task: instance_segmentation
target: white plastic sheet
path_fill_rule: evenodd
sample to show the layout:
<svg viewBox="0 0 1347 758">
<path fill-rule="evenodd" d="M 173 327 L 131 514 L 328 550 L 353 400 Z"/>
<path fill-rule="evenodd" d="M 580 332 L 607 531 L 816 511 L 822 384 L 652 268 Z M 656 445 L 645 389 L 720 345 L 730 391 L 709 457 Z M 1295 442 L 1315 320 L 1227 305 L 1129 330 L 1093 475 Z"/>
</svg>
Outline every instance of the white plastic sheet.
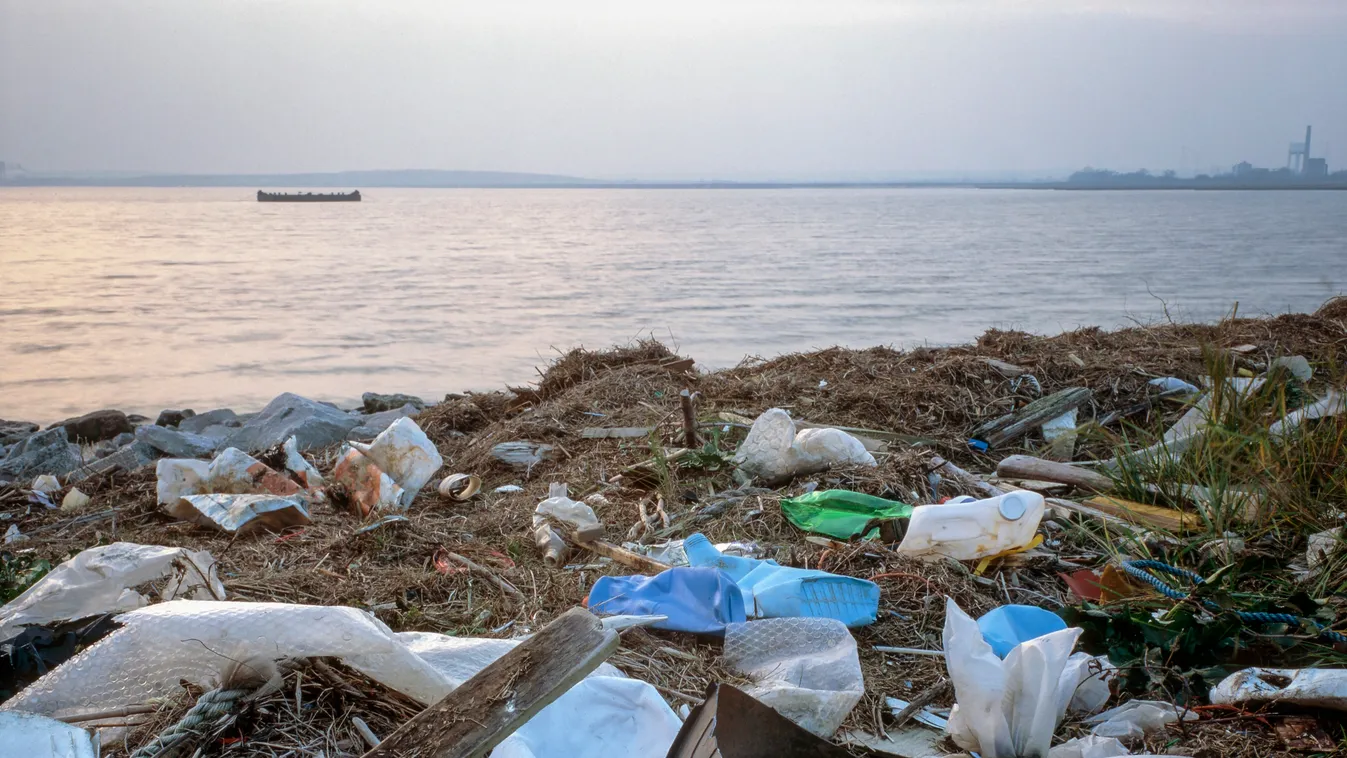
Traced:
<svg viewBox="0 0 1347 758">
<path fill-rule="evenodd" d="M 1197 713 L 1172 704 L 1159 701 L 1131 700 L 1119 706 L 1084 720 L 1087 724 L 1095 724 L 1091 734 L 1107 738 L 1130 739 L 1143 737 L 1147 733 L 1161 729 L 1168 724 L 1178 722 L 1181 718 L 1185 721 L 1192 721 L 1200 718 Z"/>
<path fill-rule="evenodd" d="M 225 590 L 216 573 L 215 560 L 208 552 L 122 542 L 87 549 L 58 566 L 22 594 L 0 609 L 0 639 L 6 639 L 23 626 L 78 619 L 102 614 L 129 611 L 146 605 L 151 601 L 133 588 L 159 581 L 158 595 L 167 600 L 179 597 L 194 599 L 225 599 Z"/>
<path fill-rule="evenodd" d="M 957 703 L 949 718 L 948 731 L 954 742 L 964 749 L 978 751 L 983 758 L 1043 758 L 1047 755 L 1053 734 L 1072 698 L 1077 680 L 1062 677 L 1072 649 L 1082 630 L 1069 628 L 1021 643 L 1002 662 L 983 638 L 977 623 L 960 609 L 952 599 L 947 599 L 943 640 L 946 663 L 955 691 Z"/>
<path fill-rule="evenodd" d="M 45 717 L 18 713 L 0 713 L 0 748 L 4 756 L 22 756 L 26 758 L 99 758 L 100 747 L 97 736 L 81 728 Z"/>
<path fill-rule="evenodd" d="M 392 423 L 368 445 L 358 442 L 351 443 L 352 447 L 362 452 L 371 460 L 401 488 L 400 504 L 405 510 L 419 492 L 444 463 L 435 446 L 412 419 L 404 417 Z"/>
<path fill-rule="evenodd" d="M 777 407 L 766 411 L 755 420 L 744 442 L 739 446 L 735 460 L 742 470 L 769 483 L 781 482 L 794 476 L 820 472 L 835 465 L 856 464 L 873 467 L 878 463 L 857 438 L 838 429 L 816 428 L 801 430 L 797 435 L 795 424 L 787 412 Z"/>
<path fill-rule="evenodd" d="M 754 684 L 743 691 L 825 740 L 832 736 L 864 694 L 864 682 L 854 637 L 843 623 L 834 619 L 792 617 L 767 619 L 729 624 L 726 629 L 723 657 L 725 664 L 752 679 Z"/>
<path fill-rule="evenodd" d="M 1051 748 L 1048 754 L 1048 758 L 1113 758 L 1130 755 L 1128 750 L 1117 738 L 1105 738 L 1091 735 L 1079 738 L 1075 738 Z"/>
<path fill-rule="evenodd" d="M 563 694 L 492 750 L 491 758 L 548 758 L 564 756 L 568 758 L 664 758 L 681 727 L 679 719 L 650 684 L 634 679 L 591 676 Z"/>
</svg>

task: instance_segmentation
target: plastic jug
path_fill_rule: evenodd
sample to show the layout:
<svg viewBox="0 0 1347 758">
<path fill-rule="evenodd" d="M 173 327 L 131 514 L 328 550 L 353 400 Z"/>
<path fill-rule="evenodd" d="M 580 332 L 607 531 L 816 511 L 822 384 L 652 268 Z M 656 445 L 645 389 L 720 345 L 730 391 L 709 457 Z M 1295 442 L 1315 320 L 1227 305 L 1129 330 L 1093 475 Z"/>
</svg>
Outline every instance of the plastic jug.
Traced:
<svg viewBox="0 0 1347 758">
<path fill-rule="evenodd" d="M 877 617 L 880 589 L 872 581 L 837 575 L 822 571 L 779 566 L 775 561 L 723 555 L 700 533 L 685 538 L 684 547 L 691 565 L 717 568 L 734 580 L 742 593 L 749 615 L 762 618 L 796 617 L 833 618 L 851 627 L 873 624 Z"/>
<path fill-rule="evenodd" d="M 945 556 L 959 560 L 971 560 L 994 556 L 1009 550 L 1025 547 L 1032 541 L 1044 512 L 1045 502 L 1040 494 L 1024 491 L 1014 491 L 994 498 L 975 500 L 964 496 L 943 504 L 922 506 L 915 509 L 898 552 L 922 558 L 935 559 Z"/>
</svg>

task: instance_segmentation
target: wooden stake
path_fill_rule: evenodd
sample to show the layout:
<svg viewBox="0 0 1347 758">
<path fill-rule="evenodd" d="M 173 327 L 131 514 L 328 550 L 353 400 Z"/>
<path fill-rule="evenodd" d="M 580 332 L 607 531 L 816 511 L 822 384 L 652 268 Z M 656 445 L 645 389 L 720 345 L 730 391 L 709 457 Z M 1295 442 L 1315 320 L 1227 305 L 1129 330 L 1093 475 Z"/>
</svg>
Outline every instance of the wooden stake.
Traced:
<svg viewBox="0 0 1347 758">
<path fill-rule="evenodd" d="M 680 399 L 683 415 L 685 439 L 684 444 L 688 449 L 697 449 L 700 445 L 697 433 L 697 427 L 693 396 L 687 388 L 680 392 Z"/>
</svg>

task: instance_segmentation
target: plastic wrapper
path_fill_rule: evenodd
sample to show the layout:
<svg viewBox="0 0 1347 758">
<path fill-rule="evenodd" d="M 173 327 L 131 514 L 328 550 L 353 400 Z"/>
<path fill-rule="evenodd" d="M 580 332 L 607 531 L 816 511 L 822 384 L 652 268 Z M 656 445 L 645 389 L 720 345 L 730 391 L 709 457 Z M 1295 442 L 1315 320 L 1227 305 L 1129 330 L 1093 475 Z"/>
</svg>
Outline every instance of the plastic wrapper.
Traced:
<svg viewBox="0 0 1347 758">
<path fill-rule="evenodd" d="M 207 492 L 223 494 L 267 494 L 286 496 L 301 493 L 301 487 L 287 476 L 278 472 L 239 449 L 230 447 L 224 450 L 208 465 Z"/>
<path fill-rule="evenodd" d="M 567 485 L 563 483 L 551 483 L 549 497 L 539 503 L 535 510 L 533 522 L 535 528 L 546 524 L 548 517 L 567 523 L 576 530 L 578 539 L 585 541 L 601 538 L 602 534 L 602 526 L 592 508 L 587 504 L 571 500 L 567 495 Z"/>
<path fill-rule="evenodd" d="M 332 482 L 343 489 L 348 503 L 357 516 L 364 517 L 376 511 L 402 510 L 403 491 L 388 474 L 382 471 L 375 462 L 359 450 L 347 446 L 332 473 Z"/>
<path fill-rule="evenodd" d="M 22 756 L 26 758 L 99 758 L 100 748 L 97 736 L 79 727 L 41 716 L 17 713 L 0 713 L 0 746 L 5 756 Z"/>
<path fill-rule="evenodd" d="M 1092 735 L 1073 739 L 1051 748 L 1046 758 L 1113 758 L 1130 755 L 1128 750 L 1117 738 L 1104 738 Z"/>
<path fill-rule="evenodd" d="M 190 495 L 205 494 L 210 490 L 208 485 L 210 462 L 191 459 L 163 458 L 156 463 L 157 491 L 157 500 L 160 505 L 170 506 L 175 504 L 182 498 Z"/>
<path fill-rule="evenodd" d="M 1027 546 L 1033 539 L 1043 515 L 1046 504 L 1041 494 L 1025 491 L 1015 491 L 997 497 L 980 500 L 961 499 L 943 504 L 917 507 L 914 511 L 898 552 L 929 560 L 947 557 L 959 560 L 974 560 L 993 556 Z"/>
<path fill-rule="evenodd" d="M 752 679 L 755 683 L 744 691 L 809 731 L 823 738 L 830 738 L 864 694 L 864 682 L 854 638 L 842 622 L 823 618 L 778 618 L 732 624 L 726 628 L 723 658 L 726 665 Z"/>
<path fill-rule="evenodd" d="M 1076 682 L 1063 680 L 1062 675 L 1074 644 L 1081 633 L 1080 628 L 1069 628 L 1024 642 L 1014 648 L 1004 661 L 995 655 L 975 621 L 962 611 L 952 599 L 948 599 L 943 637 L 946 665 L 955 690 L 956 703 L 948 722 L 948 731 L 955 743 L 966 750 L 976 751 L 984 758 L 1021 758 L 1046 756 L 1054 731 L 1064 715 Z"/>
<path fill-rule="evenodd" d="M 167 510 L 176 518 L 203 526 L 217 528 L 227 532 L 242 534 L 261 529 L 279 532 L 289 527 L 306 525 L 312 522 L 305 503 L 298 497 L 285 497 L 263 494 L 213 494 L 191 495 L 182 498 Z"/>
<path fill-rule="evenodd" d="M 1197 713 L 1166 702 L 1141 700 L 1131 700 L 1119 706 L 1084 720 L 1088 724 L 1094 725 L 1091 731 L 1093 735 L 1106 738 L 1130 739 L 1143 737 L 1147 733 L 1162 729 L 1167 725 L 1181 720 L 1190 721 L 1200 718 Z"/>
<path fill-rule="evenodd" d="M 685 550 L 683 538 L 654 544 L 647 545 L 631 542 L 624 542 L 621 547 L 673 567 L 691 565 Z M 737 542 L 717 543 L 713 546 L 723 556 L 755 558 L 762 554 L 762 547 L 755 542 Z"/>
<path fill-rule="evenodd" d="M 1209 696 L 1212 704 L 1231 705 L 1246 703 L 1277 702 L 1347 711 L 1347 669 L 1312 668 L 1308 669 L 1280 669 L 1248 668 L 1227 676 L 1211 690 Z"/>
<path fill-rule="evenodd" d="M 392 423 L 369 444 L 354 442 L 350 445 L 363 453 L 401 488 L 399 504 L 402 509 L 408 508 L 419 492 L 443 465 L 443 460 L 435 446 L 412 419 L 404 417 Z"/>
<path fill-rule="evenodd" d="M 285 467 L 301 484 L 304 488 L 312 490 L 322 486 L 323 478 L 316 468 L 305 459 L 299 452 L 296 438 L 291 436 L 283 444 L 283 451 L 285 455 Z"/>
<path fill-rule="evenodd" d="M 24 626 L 64 621 L 132 610 L 149 604 L 151 600 L 133 589 L 151 583 L 158 583 L 157 593 L 160 598 L 224 599 L 225 591 L 216 573 L 214 559 L 208 552 L 122 542 L 86 549 L 58 566 L 22 594 L 0 609 L 0 640 L 7 639 Z"/>
<path fill-rule="evenodd" d="M 914 508 L 907 504 L 847 490 L 824 490 L 810 492 L 795 498 L 781 500 L 781 507 L 784 514 L 795 526 L 805 531 L 845 540 L 860 536 L 871 537 L 866 528 L 874 519 L 898 519 L 910 517 Z"/>
<path fill-rule="evenodd" d="M 836 465 L 854 464 L 872 467 L 877 465 L 874 458 L 856 437 L 836 429 L 807 429 L 796 432 L 795 424 L 787 412 L 777 407 L 766 411 L 755 420 L 745 440 L 738 448 L 735 459 L 741 470 L 770 484 L 785 481 L 794 476 L 820 472 Z"/>
<path fill-rule="evenodd" d="M 1070 697 L 1067 707 L 1067 711 L 1074 714 L 1091 714 L 1099 712 L 1112 696 L 1111 683 L 1117 675 L 1117 668 L 1104 656 L 1093 656 L 1081 651 L 1070 656 L 1062 673 L 1062 682 L 1068 686 L 1064 690 Z"/>
</svg>

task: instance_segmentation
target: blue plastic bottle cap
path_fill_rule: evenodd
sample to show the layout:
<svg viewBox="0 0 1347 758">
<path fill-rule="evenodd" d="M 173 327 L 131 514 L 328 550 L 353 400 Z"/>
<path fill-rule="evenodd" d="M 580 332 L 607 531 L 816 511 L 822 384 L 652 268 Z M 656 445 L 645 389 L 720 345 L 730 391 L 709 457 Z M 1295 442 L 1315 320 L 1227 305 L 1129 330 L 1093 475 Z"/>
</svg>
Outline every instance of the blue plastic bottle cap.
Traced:
<svg viewBox="0 0 1347 758">
<path fill-rule="evenodd" d="M 1017 493 L 1012 492 L 1002 497 L 999 507 L 999 511 L 1002 517 L 1011 521 L 1015 521 L 1023 517 L 1028 508 L 1025 498 Z"/>
</svg>

